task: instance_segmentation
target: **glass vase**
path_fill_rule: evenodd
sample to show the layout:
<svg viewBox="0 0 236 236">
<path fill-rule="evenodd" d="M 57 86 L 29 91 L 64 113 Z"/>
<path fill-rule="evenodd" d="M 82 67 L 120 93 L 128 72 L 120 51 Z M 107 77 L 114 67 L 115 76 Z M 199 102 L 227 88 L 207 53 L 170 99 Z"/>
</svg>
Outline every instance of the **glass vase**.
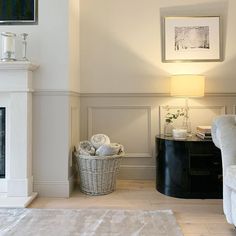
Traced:
<svg viewBox="0 0 236 236">
<path fill-rule="evenodd" d="M 191 128 L 191 123 L 189 119 L 188 118 L 184 118 L 183 120 L 182 127 L 186 129 L 187 131 L 188 136 L 191 136 L 192 129 Z"/>
<path fill-rule="evenodd" d="M 164 135 L 167 137 L 171 137 L 172 136 L 172 132 L 174 127 L 173 127 L 172 123 L 168 122 L 166 122 L 164 126 Z"/>
</svg>

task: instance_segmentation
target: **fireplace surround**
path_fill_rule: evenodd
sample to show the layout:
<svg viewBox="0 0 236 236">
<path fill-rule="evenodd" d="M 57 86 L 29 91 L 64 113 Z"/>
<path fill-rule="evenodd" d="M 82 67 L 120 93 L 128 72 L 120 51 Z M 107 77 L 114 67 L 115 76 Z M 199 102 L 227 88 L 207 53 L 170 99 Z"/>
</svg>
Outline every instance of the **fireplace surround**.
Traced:
<svg viewBox="0 0 236 236">
<path fill-rule="evenodd" d="M 26 207 L 38 194 L 33 192 L 32 157 L 32 91 L 33 93 L 32 78 L 33 72 L 38 66 L 26 61 L 16 61 L 14 62 L 0 62 L 0 107 L 5 108 L 5 141 L 4 145 L 5 157 L 5 178 L 0 178 L 0 207 Z"/>
</svg>

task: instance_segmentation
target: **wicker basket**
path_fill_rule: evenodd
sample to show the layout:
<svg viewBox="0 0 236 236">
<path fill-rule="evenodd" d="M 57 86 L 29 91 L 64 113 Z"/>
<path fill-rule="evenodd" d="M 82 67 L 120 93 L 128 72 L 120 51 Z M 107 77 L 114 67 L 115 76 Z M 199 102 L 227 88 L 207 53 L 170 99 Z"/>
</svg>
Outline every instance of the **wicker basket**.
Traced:
<svg viewBox="0 0 236 236">
<path fill-rule="evenodd" d="M 80 185 L 81 191 L 87 194 L 94 195 L 103 195 L 108 194 L 114 191 L 116 186 L 116 176 L 118 172 L 121 158 L 124 156 L 124 152 L 119 155 L 107 156 L 93 156 L 81 155 L 77 156 L 77 162 L 79 170 L 80 180 Z"/>
</svg>

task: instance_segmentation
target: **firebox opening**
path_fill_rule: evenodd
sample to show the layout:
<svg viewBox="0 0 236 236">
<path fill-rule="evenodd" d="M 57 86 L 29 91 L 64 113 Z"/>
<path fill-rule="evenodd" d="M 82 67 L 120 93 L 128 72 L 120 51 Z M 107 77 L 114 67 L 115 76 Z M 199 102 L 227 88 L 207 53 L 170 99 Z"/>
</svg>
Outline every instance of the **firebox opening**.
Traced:
<svg viewBox="0 0 236 236">
<path fill-rule="evenodd" d="M 0 178 L 5 178 L 6 161 L 5 158 L 5 147 L 6 139 L 5 135 L 6 127 L 6 108 L 4 107 L 0 107 Z"/>
</svg>

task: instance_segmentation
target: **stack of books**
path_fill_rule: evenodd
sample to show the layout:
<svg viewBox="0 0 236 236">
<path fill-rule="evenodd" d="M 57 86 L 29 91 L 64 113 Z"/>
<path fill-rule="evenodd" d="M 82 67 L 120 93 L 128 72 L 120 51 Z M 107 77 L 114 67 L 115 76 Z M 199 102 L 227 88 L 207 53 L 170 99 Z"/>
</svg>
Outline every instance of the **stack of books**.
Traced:
<svg viewBox="0 0 236 236">
<path fill-rule="evenodd" d="M 207 140 L 212 140 L 211 130 L 211 126 L 197 126 L 197 130 L 196 135 L 197 136 L 202 139 Z"/>
</svg>

